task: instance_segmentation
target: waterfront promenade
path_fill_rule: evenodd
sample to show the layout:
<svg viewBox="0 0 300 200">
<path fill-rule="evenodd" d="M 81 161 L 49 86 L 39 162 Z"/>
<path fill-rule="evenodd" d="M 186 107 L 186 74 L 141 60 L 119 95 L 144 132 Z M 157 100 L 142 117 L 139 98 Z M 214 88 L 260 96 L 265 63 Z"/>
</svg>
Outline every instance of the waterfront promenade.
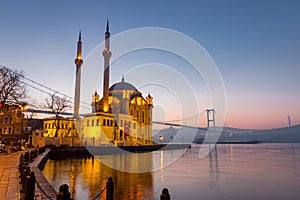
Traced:
<svg viewBox="0 0 300 200">
<path fill-rule="evenodd" d="M 19 159 L 21 154 L 26 152 L 25 149 L 24 151 L 20 151 L 12 153 L 10 153 L 7 155 L 3 153 L 0 153 L 0 200 L 15 200 L 20 199 L 20 193 L 21 185 L 19 185 L 19 177 L 18 169 Z"/>
</svg>

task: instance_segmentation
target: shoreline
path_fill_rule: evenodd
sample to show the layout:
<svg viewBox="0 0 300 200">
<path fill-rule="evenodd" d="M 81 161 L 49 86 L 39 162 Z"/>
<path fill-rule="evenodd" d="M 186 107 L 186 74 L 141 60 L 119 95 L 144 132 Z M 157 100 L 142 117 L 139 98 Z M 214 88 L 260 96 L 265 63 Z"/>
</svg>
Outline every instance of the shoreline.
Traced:
<svg viewBox="0 0 300 200">
<path fill-rule="evenodd" d="M 51 154 L 51 150 L 47 149 L 46 150 L 46 151 L 38 156 L 39 157 L 36 157 L 32 163 L 29 163 L 30 169 L 34 172 L 36 179 L 35 191 L 35 195 L 36 199 L 42 200 L 45 199 L 56 199 L 56 193 L 57 193 L 53 186 L 50 183 L 45 177 L 42 171 L 42 169 L 49 158 L 50 158 Z"/>
</svg>

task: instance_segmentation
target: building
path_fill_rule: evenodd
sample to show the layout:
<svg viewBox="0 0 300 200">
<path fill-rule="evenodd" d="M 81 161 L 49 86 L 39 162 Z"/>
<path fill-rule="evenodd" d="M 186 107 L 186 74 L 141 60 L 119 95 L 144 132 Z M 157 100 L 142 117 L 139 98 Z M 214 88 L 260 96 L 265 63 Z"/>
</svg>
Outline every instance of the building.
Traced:
<svg viewBox="0 0 300 200">
<path fill-rule="evenodd" d="M 109 25 L 107 20 L 105 36 L 105 46 L 103 51 L 104 63 L 103 97 L 101 99 L 96 91 L 92 96 L 92 112 L 84 115 L 82 120 L 83 126 L 83 131 L 80 136 L 83 143 L 88 146 L 95 146 L 112 144 L 116 146 L 131 145 L 148 145 L 152 144 L 152 120 L 153 98 L 150 94 L 145 98 L 143 97 L 141 92 L 138 91 L 136 87 L 129 83 L 126 83 L 123 76 L 121 81 L 116 83 L 109 87 L 110 59 L 112 55 L 110 48 L 110 38 Z M 78 46 L 77 57 L 75 61 L 76 65 L 76 69 L 81 68 L 77 65 L 84 63 L 77 60 L 81 58 L 81 42 Z M 77 75 L 77 69 L 76 71 L 76 81 L 75 94 L 80 94 L 77 81 L 81 79 Z M 75 99 L 74 105 L 79 105 L 79 98 Z M 79 113 L 79 110 L 74 110 L 74 113 Z"/>
<path fill-rule="evenodd" d="M 25 134 L 26 132 L 26 122 L 24 118 L 23 110 L 22 106 L 18 105 L 3 105 L 1 109 L 0 118 L 0 135 L 13 136 L 20 136 Z"/>
<path fill-rule="evenodd" d="M 44 118 L 43 122 L 44 128 L 46 131 L 44 134 L 45 137 L 59 137 L 76 136 L 78 135 L 77 132 L 74 121 L 74 118 L 70 117 L 66 118 L 59 116 L 58 115 L 58 120 L 56 117 Z M 57 136 L 56 134 L 57 131 Z"/>
<path fill-rule="evenodd" d="M 44 137 L 44 142 L 46 146 L 82 146 L 82 143 L 78 135 L 77 129 L 76 122 L 73 117 L 63 118 L 65 117 L 58 116 L 58 118 L 54 117 L 46 118 L 45 117 L 43 121 L 44 123 L 44 129 L 42 133 L 42 136 L 39 135 L 41 132 L 34 131 L 38 134 L 32 136 L 37 138 L 32 140 L 34 141 L 42 140 Z M 33 145 L 35 144 L 33 141 Z"/>
</svg>

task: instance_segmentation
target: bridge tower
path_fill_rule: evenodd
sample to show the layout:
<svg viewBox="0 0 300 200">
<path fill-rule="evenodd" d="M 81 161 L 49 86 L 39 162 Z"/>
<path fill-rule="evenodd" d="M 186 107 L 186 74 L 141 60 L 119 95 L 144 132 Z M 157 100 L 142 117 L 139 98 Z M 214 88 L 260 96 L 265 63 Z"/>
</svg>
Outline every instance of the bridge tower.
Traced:
<svg viewBox="0 0 300 200">
<path fill-rule="evenodd" d="M 208 129 L 211 125 L 210 124 L 212 123 L 214 130 L 215 128 L 215 110 L 213 109 L 208 109 L 206 110 L 207 114 L 207 127 Z"/>
<path fill-rule="evenodd" d="M 80 94 L 81 76 L 81 67 L 83 63 L 82 56 L 82 48 L 81 35 L 81 31 L 79 31 L 79 39 L 77 45 L 77 56 L 75 60 L 76 67 L 75 84 L 75 89 L 74 106 L 74 117 L 75 119 L 79 119 L 80 101 Z"/>
</svg>

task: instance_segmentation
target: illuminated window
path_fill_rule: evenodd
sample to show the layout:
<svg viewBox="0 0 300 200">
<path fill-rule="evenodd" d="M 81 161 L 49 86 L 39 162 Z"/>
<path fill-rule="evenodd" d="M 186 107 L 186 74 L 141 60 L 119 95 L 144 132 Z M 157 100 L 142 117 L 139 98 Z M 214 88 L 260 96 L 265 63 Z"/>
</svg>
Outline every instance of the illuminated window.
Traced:
<svg viewBox="0 0 300 200">
<path fill-rule="evenodd" d="M 120 140 L 124 139 L 123 138 L 123 130 L 120 130 Z"/>
</svg>

